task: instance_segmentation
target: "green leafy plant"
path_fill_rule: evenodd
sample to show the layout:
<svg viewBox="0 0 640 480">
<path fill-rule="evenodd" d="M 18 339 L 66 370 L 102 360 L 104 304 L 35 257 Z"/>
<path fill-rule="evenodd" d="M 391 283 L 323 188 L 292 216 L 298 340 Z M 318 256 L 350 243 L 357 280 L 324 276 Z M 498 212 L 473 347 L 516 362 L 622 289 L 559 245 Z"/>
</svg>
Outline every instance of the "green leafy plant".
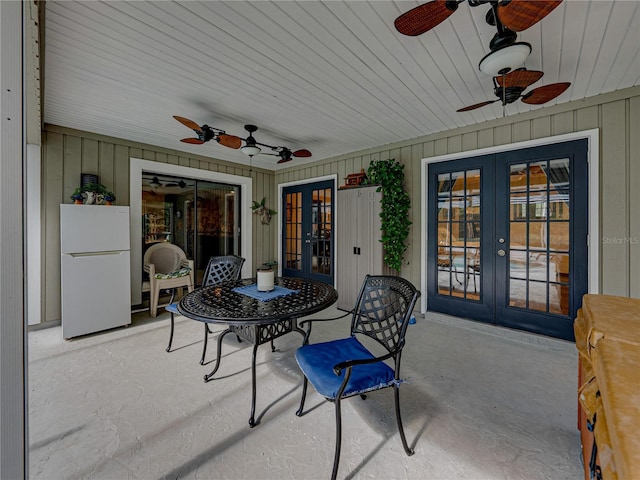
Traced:
<svg viewBox="0 0 640 480">
<path fill-rule="evenodd" d="M 71 196 L 72 199 L 77 201 L 78 200 L 82 201 L 86 196 L 85 194 L 88 192 L 92 192 L 97 195 L 101 195 L 105 201 L 110 202 L 115 201 L 115 197 L 114 193 L 108 190 L 104 185 L 96 183 L 89 183 L 77 188 L 76 188 Z"/>
<path fill-rule="evenodd" d="M 254 214 L 260 215 L 262 224 L 266 225 L 270 223 L 272 215 L 275 215 L 277 212 L 265 206 L 266 198 L 265 196 L 261 201 L 262 202 L 253 201 L 251 208 Z"/>
<path fill-rule="evenodd" d="M 380 215 L 382 235 L 381 241 L 384 249 L 384 261 L 390 268 L 399 271 L 403 263 L 404 255 L 407 249 L 406 240 L 409 234 L 411 222 L 408 215 L 410 204 L 410 197 L 404 187 L 404 165 L 394 159 L 371 161 L 367 173 L 369 184 L 380 185 L 378 191 L 383 190 Z"/>
</svg>

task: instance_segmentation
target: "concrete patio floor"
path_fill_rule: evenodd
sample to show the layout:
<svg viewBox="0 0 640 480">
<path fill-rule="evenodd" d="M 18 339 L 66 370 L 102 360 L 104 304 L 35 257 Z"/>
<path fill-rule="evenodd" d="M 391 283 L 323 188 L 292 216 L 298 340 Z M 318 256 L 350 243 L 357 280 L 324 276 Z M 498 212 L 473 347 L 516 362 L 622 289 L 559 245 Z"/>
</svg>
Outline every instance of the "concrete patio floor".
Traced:
<svg viewBox="0 0 640 480">
<path fill-rule="evenodd" d="M 172 353 L 165 352 L 169 331 L 167 312 L 152 320 L 144 313 L 133 314 L 133 325 L 68 341 L 62 339 L 60 326 L 29 332 L 29 410 L 30 478 L 36 480 L 81 479 L 326 479 L 331 473 L 335 434 L 334 408 L 310 387 L 304 417 L 295 416 L 301 392 L 301 376 L 293 355 L 302 338 L 293 332 L 277 340 L 275 353 L 265 344 L 258 349 L 256 428 L 248 428 L 251 393 L 251 347 L 228 334 L 223 344 L 223 360 L 215 380 L 205 384 L 202 376 L 211 370 L 216 348 L 215 335 L 224 328 L 215 325 L 209 342 L 208 365 L 199 365 L 203 334 L 202 324 L 178 316 Z M 375 392 L 364 401 L 357 396 L 343 402 L 343 448 L 338 478 L 365 479 L 581 479 L 579 434 L 576 425 L 577 351 L 572 343 L 431 313 L 410 326 L 401 370 L 407 381 L 400 389 L 405 432 L 416 453 L 410 457 L 404 453 L 396 427 L 391 388 Z M 311 343 L 347 334 L 349 319 L 314 326 Z M 333 307 L 317 316 L 325 317 L 340 313 Z"/>
</svg>

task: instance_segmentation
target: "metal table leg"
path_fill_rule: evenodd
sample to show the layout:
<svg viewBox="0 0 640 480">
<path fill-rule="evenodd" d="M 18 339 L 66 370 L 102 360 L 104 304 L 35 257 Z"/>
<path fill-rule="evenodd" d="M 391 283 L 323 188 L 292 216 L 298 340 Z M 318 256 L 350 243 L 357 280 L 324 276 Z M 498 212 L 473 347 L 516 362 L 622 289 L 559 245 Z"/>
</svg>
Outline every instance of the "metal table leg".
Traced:
<svg viewBox="0 0 640 480">
<path fill-rule="evenodd" d="M 270 342 L 272 347 L 272 351 L 275 351 L 273 340 L 288 333 L 295 331 L 301 334 L 304 340 L 306 332 L 299 327 L 297 323 L 297 319 L 287 319 L 273 324 L 261 325 L 232 325 L 218 336 L 218 340 L 216 364 L 213 370 L 208 374 L 204 376 L 204 381 L 207 382 L 213 380 L 213 376 L 219 368 L 221 359 L 222 338 L 229 333 L 233 333 L 253 345 L 252 360 L 252 399 L 249 425 L 252 429 L 257 423 L 255 421 L 255 412 L 257 392 L 256 371 L 256 359 L 258 346 Z"/>
</svg>

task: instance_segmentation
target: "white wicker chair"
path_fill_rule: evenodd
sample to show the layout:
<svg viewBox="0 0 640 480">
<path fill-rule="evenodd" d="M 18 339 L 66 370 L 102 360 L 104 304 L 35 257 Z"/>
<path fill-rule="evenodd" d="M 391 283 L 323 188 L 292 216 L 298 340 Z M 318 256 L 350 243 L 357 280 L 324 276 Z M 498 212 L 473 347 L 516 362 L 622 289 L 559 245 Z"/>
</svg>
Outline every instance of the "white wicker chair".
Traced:
<svg viewBox="0 0 640 480">
<path fill-rule="evenodd" d="M 156 317 L 160 291 L 164 289 L 174 289 L 187 287 L 189 293 L 194 289 L 194 265 L 192 260 L 188 260 L 184 251 L 177 246 L 167 242 L 162 242 L 152 246 L 145 252 L 143 261 L 144 265 L 144 270 L 149 274 L 150 296 L 150 317 Z"/>
</svg>

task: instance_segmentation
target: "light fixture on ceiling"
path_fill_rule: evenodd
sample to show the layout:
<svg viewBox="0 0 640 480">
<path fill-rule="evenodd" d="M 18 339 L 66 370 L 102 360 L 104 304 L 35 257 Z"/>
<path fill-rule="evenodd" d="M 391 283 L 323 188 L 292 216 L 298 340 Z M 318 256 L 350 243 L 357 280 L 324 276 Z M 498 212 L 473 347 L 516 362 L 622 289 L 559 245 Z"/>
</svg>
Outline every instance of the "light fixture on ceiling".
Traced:
<svg viewBox="0 0 640 480">
<path fill-rule="evenodd" d="M 497 32 L 491 40 L 489 45 L 490 53 L 485 56 L 479 63 L 479 70 L 486 74 L 491 76 L 504 75 L 522 66 L 532 51 L 531 44 L 524 42 L 517 42 L 517 32 L 507 27 L 501 23 L 498 13 L 498 2 L 493 2 L 490 9 L 486 15 L 487 24 L 496 26 Z"/>
<path fill-rule="evenodd" d="M 243 147 L 242 146 L 241 151 L 246 155 L 252 157 L 257 155 L 261 153 L 261 149 L 255 145 L 247 145 Z"/>
<path fill-rule="evenodd" d="M 158 177 L 156 176 L 154 176 L 149 184 L 151 187 L 156 188 L 161 187 L 162 185 L 159 181 Z"/>
<path fill-rule="evenodd" d="M 245 145 L 241 149 L 242 153 L 250 157 L 251 158 L 261 153 L 261 148 L 257 146 L 255 138 L 251 135 L 257 130 L 257 126 L 253 125 L 245 125 L 244 127 L 249 133 L 249 135 L 245 141 Z"/>
<path fill-rule="evenodd" d="M 531 52 L 531 45 L 525 42 L 517 42 L 517 33 L 525 30 L 540 21 L 561 4 L 563 0 L 539 0 L 533 1 L 517 0 L 468 0 L 468 4 L 472 7 L 491 5 L 485 16 L 486 23 L 497 28 L 497 33 L 490 42 L 490 53 L 479 62 L 479 70 L 490 76 L 505 75 L 522 65 Z M 421 35 L 443 22 L 458 9 L 458 5 L 464 0 L 432 0 L 417 6 L 397 17 L 394 23 L 397 31 L 405 35 L 412 36 Z"/>
<path fill-rule="evenodd" d="M 532 48 L 530 44 L 525 42 L 516 42 L 493 51 L 486 55 L 479 63 L 479 70 L 488 75 L 494 76 L 506 74 L 522 65 L 525 61 L 531 52 Z"/>
</svg>

